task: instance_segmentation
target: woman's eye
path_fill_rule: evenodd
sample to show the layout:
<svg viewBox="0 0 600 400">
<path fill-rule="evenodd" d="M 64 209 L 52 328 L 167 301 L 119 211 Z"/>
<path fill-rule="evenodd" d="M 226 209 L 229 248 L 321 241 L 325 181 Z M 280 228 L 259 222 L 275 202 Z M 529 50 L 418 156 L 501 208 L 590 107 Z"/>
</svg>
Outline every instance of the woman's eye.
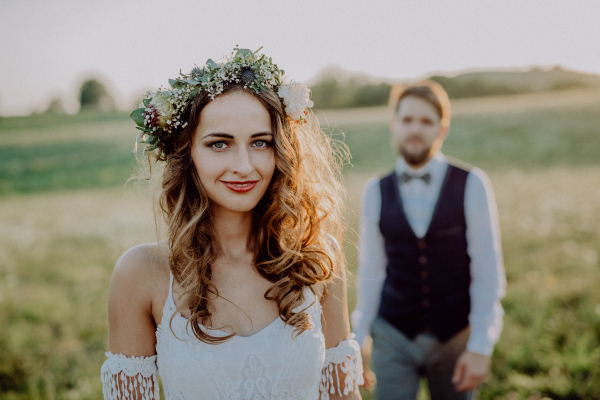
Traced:
<svg viewBox="0 0 600 400">
<path fill-rule="evenodd" d="M 271 144 L 268 141 L 264 140 L 258 140 L 254 142 L 254 146 L 256 147 L 263 148 L 267 147 Z"/>
<path fill-rule="evenodd" d="M 226 146 L 225 142 L 213 142 L 215 143 L 211 143 L 209 146 L 215 149 L 224 149 Z"/>
</svg>

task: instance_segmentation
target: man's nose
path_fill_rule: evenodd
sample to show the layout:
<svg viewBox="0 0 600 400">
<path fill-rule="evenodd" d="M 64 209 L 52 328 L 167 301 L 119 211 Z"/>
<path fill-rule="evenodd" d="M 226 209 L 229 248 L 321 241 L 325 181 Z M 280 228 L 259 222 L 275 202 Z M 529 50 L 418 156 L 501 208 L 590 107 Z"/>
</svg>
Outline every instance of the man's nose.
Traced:
<svg viewBox="0 0 600 400">
<path fill-rule="evenodd" d="M 411 135 L 418 134 L 422 131 L 421 126 L 419 123 L 411 123 L 408 128 L 408 131 Z"/>
</svg>

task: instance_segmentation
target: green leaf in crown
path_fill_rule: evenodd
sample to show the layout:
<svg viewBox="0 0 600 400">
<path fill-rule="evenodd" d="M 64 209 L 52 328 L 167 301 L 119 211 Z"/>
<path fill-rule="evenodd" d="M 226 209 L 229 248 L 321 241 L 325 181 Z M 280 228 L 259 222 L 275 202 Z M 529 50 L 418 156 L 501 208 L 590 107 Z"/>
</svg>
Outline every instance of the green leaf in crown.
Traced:
<svg viewBox="0 0 600 400">
<path fill-rule="evenodd" d="M 143 128 L 145 127 L 144 120 L 145 109 L 143 108 L 138 108 L 132 112 L 130 116 L 138 126 Z"/>
<path fill-rule="evenodd" d="M 211 69 L 220 69 L 221 67 L 220 65 L 215 62 L 211 59 L 208 59 L 206 63 Z"/>
</svg>

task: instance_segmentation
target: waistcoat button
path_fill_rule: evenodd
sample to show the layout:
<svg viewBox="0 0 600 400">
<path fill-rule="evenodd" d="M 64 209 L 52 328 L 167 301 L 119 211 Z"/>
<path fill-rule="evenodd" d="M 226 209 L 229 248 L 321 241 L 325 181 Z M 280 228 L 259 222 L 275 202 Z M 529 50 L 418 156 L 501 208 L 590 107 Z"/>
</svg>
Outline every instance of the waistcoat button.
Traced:
<svg viewBox="0 0 600 400">
<path fill-rule="evenodd" d="M 425 241 L 421 240 L 418 243 L 418 247 L 420 250 L 424 250 L 426 248 L 426 244 Z"/>
<path fill-rule="evenodd" d="M 430 303 L 429 302 L 428 300 L 423 300 L 422 305 L 424 308 L 428 308 Z"/>
<path fill-rule="evenodd" d="M 428 276 L 428 275 L 427 271 L 421 271 L 420 275 L 422 279 L 426 279 Z"/>
<path fill-rule="evenodd" d="M 420 256 L 418 260 L 418 262 L 422 265 L 426 264 L 427 260 L 427 257 L 425 256 Z"/>
<path fill-rule="evenodd" d="M 425 294 L 429 293 L 429 288 L 427 286 L 423 286 L 422 289 L 422 293 Z"/>
</svg>

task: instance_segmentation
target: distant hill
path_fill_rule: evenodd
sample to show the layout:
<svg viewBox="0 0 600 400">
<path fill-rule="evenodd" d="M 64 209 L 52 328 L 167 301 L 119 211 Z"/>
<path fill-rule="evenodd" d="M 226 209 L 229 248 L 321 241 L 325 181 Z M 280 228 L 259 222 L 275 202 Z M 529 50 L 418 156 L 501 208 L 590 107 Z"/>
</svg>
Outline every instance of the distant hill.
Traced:
<svg viewBox="0 0 600 400">
<path fill-rule="evenodd" d="M 526 71 L 507 71 L 499 72 L 495 71 L 466 73 L 451 77 L 437 75 L 430 78 L 442 85 L 448 93 L 450 98 L 461 98 L 513 94 L 582 88 L 591 88 L 600 87 L 600 75 L 594 74 L 589 74 L 567 70 L 559 66 L 549 69 L 533 68 Z"/>
<path fill-rule="evenodd" d="M 567 70 L 559 66 L 548 69 L 544 69 L 537 67 L 524 71 L 488 71 L 464 73 L 452 77 L 440 75 L 435 75 L 429 78 L 439 83 L 446 89 L 451 99 L 505 95 L 583 88 L 595 88 L 600 87 L 600 75 Z M 393 79 L 376 77 L 363 73 L 351 72 L 335 66 L 328 66 L 321 71 L 311 81 L 312 98 L 315 104 L 315 108 L 322 109 L 348 108 L 357 107 L 385 105 L 389 99 L 389 93 L 393 83 L 399 81 Z"/>
</svg>

